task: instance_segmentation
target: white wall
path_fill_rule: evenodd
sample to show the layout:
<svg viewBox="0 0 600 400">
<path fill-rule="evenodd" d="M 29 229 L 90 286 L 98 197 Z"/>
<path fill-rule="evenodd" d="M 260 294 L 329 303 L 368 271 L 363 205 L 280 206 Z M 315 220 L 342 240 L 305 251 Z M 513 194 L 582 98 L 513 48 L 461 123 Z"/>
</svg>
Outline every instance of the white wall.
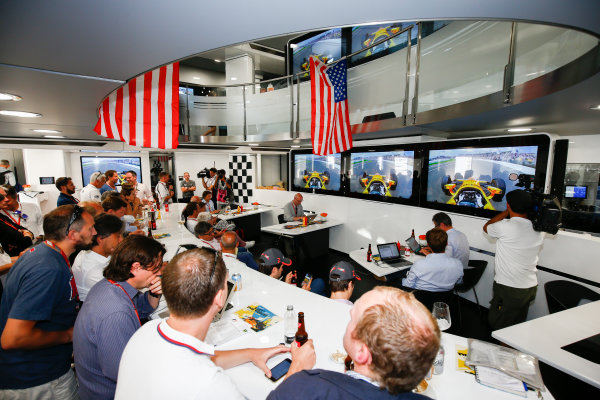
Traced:
<svg viewBox="0 0 600 400">
<path fill-rule="evenodd" d="M 261 175 L 260 180 L 260 185 L 265 186 L 271 186 L 275 184 L 279 181 L 287 182 L 287 178 L 284 171 L 284 176 L 281 175 L 281 169 L 280 160 L 283 155 L 270 155 L 264 154 L 260 156 L 261 160 L 261 164 L 260 171 Z"/>
<path fill-rule="evenodd" d="M 228 169 L 229 154 L 225 152 L 204 152 L 179 152 L 175 153 L 174 161 L 176 176 L 174 176 L 176 184 L 177 197 L 181 199 L 182 195 L 179 178 L 182 177 L 184 172 L 190 172 L 190 179 L 195 181 L 197 190 L 196 190 L 195 194 L 200 196 L 204 190 L 201 179 L 196 177 L 196 174 L 201 170 L 205 168 L 210 168 L 214 167 L 218 169 Z"/>
<path fill-rule="evenodd" d="M 577 136 L 562 136 L 557 139 L 569 139 L 569 144 L 567 163 L 600 163 L 600 153 L 598 150 L 600 147 L 600 135 L 581 135 Z"/>
<path fill-rule="evenodd" d="M 48 195 L 47 200 L 40 203 L 40 208 L 44 214 L 56 207 L 56 203 L 59 193 L 54 184 L 48 185 L 41 185 L 38 177 L 52 177 L 56 178 L 64 176 L 68 176 L 65 160 L 64 150 L 38 149 L 23 149 L 23 160 L 25 167 L 26 180 L 31 186 L 33 191 L 45 191 Z"/>
</svg>

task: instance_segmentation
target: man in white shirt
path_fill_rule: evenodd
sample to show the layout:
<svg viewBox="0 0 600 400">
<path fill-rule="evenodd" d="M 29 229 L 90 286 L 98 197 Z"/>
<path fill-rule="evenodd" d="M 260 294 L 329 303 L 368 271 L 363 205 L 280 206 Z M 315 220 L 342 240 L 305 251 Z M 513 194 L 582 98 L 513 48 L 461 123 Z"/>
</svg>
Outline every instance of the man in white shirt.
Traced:
<svg viewBox="0 0 600 400">
<path fill-rule="evenodd" d="M 14 187 L 6 185 L 2 185 L 0 188 L 0 194 L 4 195 L 3 206 L 0 211 L 18 225 L 19 225 L 27 229 L 33 233 L 35 238 L 44 235 L 43 226 L 43 217 L 40 209 L 37 204 L 28 202 L 20 203 L 18 200 L 18 195 Z"/>
<path fill-rule="evenodd" d="M 291 351 L 284 346 L 264 348 L 218 351 L 204 341 L 213 318 L 225 304 L 227 296 L 227 269 L 219 253 L 209 249 L 197 248 L 178 255 L 163 269 L 162 290 L 169 307 L 170 315 L 169 319 L 149 321 L 133 335 L 123 353 L 120 364 L 115 399 L 141 398 L 146 400 L 183 399 L 240 399 L 244 397 L 228 376 L 223 372 L 223 368 L 230 368 L 250 361 L 269 377 L 271 373 L 265 362 L 277 354 Z M 292 362 L 288 374 L 313 366 L 316 358 L 311 340 L 301 347 L 292 346 Z M 161 365 L 169 368 L 148 368 L 149 365 Z M 140 382 L 152 382 L 152 384 L 140 384 Z"/>
<path fill-rule="evenodd" d="M 101 195 L 100 188 L 102 188 L 106 182 L 106 176 L 100 172 L 94 172 L 90 177 L 90 181 L 88 185 L 81 189 L 80 193 L 81 201 L 94 201 L 100 203 L 101 201 Z"/>
<path fill-rule="evenodd" d="M 448 236 L 448 243 L 445 252 L 448 256 L 460 260 L 464 268 L 468 267 L 470 251 L 468 240 L 465 234 L 453 228 L 451 218 L 446 213 L 440 212 L 432 216 L 432 221 L 435 227 L 444 230 Z M 427 254 L 429 254 L 428 250 L 426 247 L 423 251 Z"/>
<path fill-rule="evenodd" d="M 172 203 L 172 198 L 174 195 L 174 191 L 172 190 L 172 186 L 168 184 L 170 176 L 167 172 L 161 172 L 159 175 L 159 181 L 156 186 L 155 190 L 158 198 L 159 205 L 162 205 L 166 203 Z"/>
<path fill-rule="evenodd" d="M 514 190 L 506 194 L 507 209 L 489 220 L 482 229 L 492 237 L 497 239 L 495 262 L 495 275 L 493 287 L 493 295 L 488 315 L 489 322 L 493 330 L 501 329 L 525 321 L 530 303 L 535 299 L 538 284 L 536 270 L 539 252 L 543 243 L 543 233 L 535 231 L 528 215 L 533 205 L 531 197 L 528 193 L 522 190 Z"/>
<path fill-rule="evenodd" d="M 117 246 L 123 239 L 122 235 L 124 224 L 117 216 L 108 214 L 101 214 L 95 218 L 95 224 L 96 234 L 93 240 L 93 247 L 89 250 L 84 250 L 79 253 L 73 262 L 72 269 L 81 302 L 85 300 L 90 289 L 98 282 L 103 279 L 103 271 L 109 261 L 112 254 Z"/>
<path fill-rule="evenodd" d="M 209 222 L 201 221 L 196 224 L 194 229 L 194 233 L 197 238 L 201 241 L 200 247 L 205 247 L 210 248 L 217 251 L 221 251 L 221 246 L 219 240 L 215 239 L 214 234 L 214 228 Z"/>
<path fill-rule="evenodd" d="M 0 160 L 0 177 L 3 177 L 3 179 L 0 179 L 0 184 L 7 184 L 11 186 L 15 186 L 16 184 L 16 180 L 14 172 L 9 169 L 10 167 L 10 162 L 7 160 Z"/>
<path fill-rule="evenodd" d="M 130 184 L 136 188 L 137 192 L 136 194 L 142 203 L 142 204 L 146 204 L 153 203 L 154 199 L 151 190 L 144 184 L 140 182 L 137 182 L 137 174 L 135 171 L 131 170 L 126 172 L 125 177 L 126 181 Z"/>
</svg>

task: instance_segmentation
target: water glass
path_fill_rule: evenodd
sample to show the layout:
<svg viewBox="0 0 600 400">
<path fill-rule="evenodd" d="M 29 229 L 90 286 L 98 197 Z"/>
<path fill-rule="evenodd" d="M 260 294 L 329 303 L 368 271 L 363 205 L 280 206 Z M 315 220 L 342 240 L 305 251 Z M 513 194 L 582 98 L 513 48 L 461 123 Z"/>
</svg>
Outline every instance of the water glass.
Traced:
<svg viewBox="0 0 600 400">
<path fill-rule="evenodd" d="M 449 308 L 448 304 L 441 302 L 435 302 L 433 306 L 432 315 L 437 321 L 440 331 L 444 331 L 450 328 L 451 324 L 451 317 Z"/>
</svg>

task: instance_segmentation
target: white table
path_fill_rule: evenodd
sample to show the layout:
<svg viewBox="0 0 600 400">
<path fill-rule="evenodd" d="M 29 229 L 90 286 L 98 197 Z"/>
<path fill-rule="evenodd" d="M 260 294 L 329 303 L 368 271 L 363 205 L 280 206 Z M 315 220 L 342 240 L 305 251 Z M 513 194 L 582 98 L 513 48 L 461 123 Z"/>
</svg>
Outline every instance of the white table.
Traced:
<svg viewBox="0 0 600 400">
<path fill-rule="evenodd" d="M 560 348 L 561 347 L 600 333 L 600 300 L 591 303 L 556 313 L 492 332 L 493 337 L 519 350 L 533 355 L 543 362 L 586 382 L 600 389 L 600 365 L 594 363 Z"/>
<path fill-rule="evenodd" d="M 219 219 L 228 220 L 232 220 L 245 217 L 246 216 L 254 215 L 272 211 L 277 208 L 270 206 L 259 205 L 258 208 L 254 209 L 255 206 L 251 205 L 243 205 L 244 212 L 238 213 L 236 207 L 228 212 L 225 212 L 217 214 Z"/>
<path fill-rule="evenodd" d="M 394 267 L 389 265 L 384 262 L 380 261 L 376 263 L 375 261 L 367 262 L 366 259 L 367 249 L 358 249 L 350 252 L 349 255 L 353 260 L 379 278 L 382 278 L 390 274 L 408 269 L 412 266 L 408 265 L 403 267 Z M 412 263 L 419 259 L 424 258 L 423 256 L 419 256 L 412 253 L 410 257 L 403 257 L 408 261 Z"/>
<path fill-rule="evenodd" d="M 285 226 L 292 225 L 301 225 L 301 221 L 296 221 L 264 227 L 262 229 L 263 232 L 266 232 L 280 235 L 297 236 L 301 235 L 331 228 L 337 226 L 344 224 L 342 221 L 334 220 L 328 218 L 325 222 L 321 223 L 313 224 L 306 227 L 295 228 L 293 229 L 286 229 Z M 317 217 L 316 221 L 319 221 L 319 217 Z"/>
<path fill-rule="evenodd" d="M 244 212 L 238 213 L 236 208 L 226 213 L 222 213 L 216 214 L 219 219 L 231 221 L 235 223 L 237 228 L 243 230 L 245 240 L 256 240 L 260 234 L 261 230 L 261 214 L 273 211 L 275 208 L 267 206 L 260 206 L 256 209 L 251 205 L 243 205 Z"/>
</svg>

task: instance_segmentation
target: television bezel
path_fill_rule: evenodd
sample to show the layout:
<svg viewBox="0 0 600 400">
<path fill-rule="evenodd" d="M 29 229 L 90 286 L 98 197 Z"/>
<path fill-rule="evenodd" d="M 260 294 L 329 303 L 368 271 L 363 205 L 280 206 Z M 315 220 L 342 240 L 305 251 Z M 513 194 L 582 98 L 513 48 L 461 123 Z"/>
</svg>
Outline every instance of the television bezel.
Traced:
<svg viewBox="0 0 600 400">
<path fill-rule="evenodd" d="M 302 187 L 296 186 L 293 178 L 295 161 L 297 155 L 303 155 L 310 154 L 308 155 L 318 156 L 313 153 L 312 149 L 300 149 L 298 150 L 292 150 L 291 152 L 289 172 L 290 187 L 292 191 L 311 193 L 334 195 L 343 196 L 345 191 L 344 190 L 344 182 L 343 177 L 345 168 L 344 159 L 344 153 L 335 153 L 340 155 L 340 187 L 338 190 L 328 189 L 313 189 Z"/>
<path fill-rule="evenodd" d="M 141 157 L 137 156 L 128 157 L 120 156 L 87 156 L 81 155 L 80 158 L 80 164 L 82 180 L 82 185 L 86 187 L 85 180 L 85 179 L 83 171 L 83 158 L 118 158 L 128 158 L 126 159 L 136 158 L 139 160 L 140 164 L 140 171 L 137 177 L 137 182 L 142 183 L 143 183 L 142 162 Z M 116 186 L 121 186 L 119 180 L 116 184 Z M 104 173 L 106 171 L 100 171 Z M 89 176 L 88 179 L 89 181 Z"/>
<path fill-rule="evenodd" d="M 342 57 L 347 54 L 347 36 L 345 32 L 348 28 L 332 28 L 310 32 L 296 37 L 289 40 L 286 47 L 286 70 L 288 75 L 296 74 L 293 70 L 293 50 L 292 46 L 302 42 L 326 32 L 336 29 L 340 29 L 341 33 L 340 56 Z M 303 81 L 309 79 L 309 77 L 301 77 L 300 80 Z"/>
</svg>

